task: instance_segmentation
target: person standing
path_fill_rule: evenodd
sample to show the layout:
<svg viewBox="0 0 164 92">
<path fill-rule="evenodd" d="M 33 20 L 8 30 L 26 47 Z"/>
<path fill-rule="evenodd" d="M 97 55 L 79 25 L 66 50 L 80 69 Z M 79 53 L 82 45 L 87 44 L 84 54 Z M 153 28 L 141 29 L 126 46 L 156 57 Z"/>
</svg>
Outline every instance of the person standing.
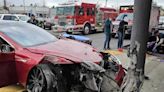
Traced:
<svg viewBox="0 0 164 92">
<path fill-rule="evenodd" d="M 104 45 L 104 51 L 106 49 L 110 49 L 110 46 L 111 34 L 112 23 L 110 19 L 111 18 L 107 18 L 105 21 L 104 26 L 105 40 Z"/>
<path fill-rule="evenodd" d="M 27 22 L 28 23 L 35 24 L 33 25 L 38 25 L 38 20 L 36 19 L 34 14 L 32 14 L 31 17 Z"/>
<path fill-rule="evenodd" d="M 127 16 L 125 16 L 124 16 L 122 21 L 121 19 L 119 26 L 117 34 L 118 34 L 118 49 L 119 51 L 123 51 L 122 46 L 123 46 L 123 42 L 125 33 L 125 30 L 127 30 L 128 21 L 127 23 L 126 20 Z"/>
</svg>

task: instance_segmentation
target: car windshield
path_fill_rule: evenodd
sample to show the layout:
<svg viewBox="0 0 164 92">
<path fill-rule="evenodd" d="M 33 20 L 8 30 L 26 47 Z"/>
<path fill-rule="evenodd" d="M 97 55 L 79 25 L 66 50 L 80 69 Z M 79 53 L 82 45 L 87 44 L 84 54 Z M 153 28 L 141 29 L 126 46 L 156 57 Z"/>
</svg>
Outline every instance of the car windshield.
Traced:
<svg viewBox="0 0 164 92">
<path fill-rule="evenodd" d="M 52 42 L 57 41 L 57 38 L 51 34 L 49 33 L 45 30 L 34 25 L 30 24 L 22 25 L 24 24 L 17 26 L 15 26 L 8 28 L 8 30 L 3 31 L 4 33 L 5 34 L 19 44 L 25 47 L 37 46 L 39 45 L 46 44 Z"/>
<path fill-rule="evenodd" d="M 57 7 L 56 10 L 56 14 L 59 15 L 73 15 L 74 13 L 74 6 L 71 6 L 67 7 Z"/>
<path fill-rule="evenodd" d="M 24 21 L 28 21 L 30 18 L 27 16 L 18 16 L 20 20 Z"/>
<path fill-rule="evenodd" d="M 133 13 L 122 13 L 115 19 L 118 21 L 124 20 L 122 19 L 126 16 L 128 20 L 133 20 Z"/>
</svg>

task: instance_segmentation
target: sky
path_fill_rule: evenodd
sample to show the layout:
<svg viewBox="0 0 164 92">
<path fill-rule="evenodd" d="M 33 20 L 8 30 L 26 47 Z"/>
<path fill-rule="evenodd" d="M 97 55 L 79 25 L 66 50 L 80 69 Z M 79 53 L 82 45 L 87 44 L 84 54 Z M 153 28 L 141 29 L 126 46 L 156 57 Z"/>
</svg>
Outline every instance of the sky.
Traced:
<svg viewBox="0 0 164 92">
<path fill-rule="evenodd" d="M 43 3 L 45 1 L 46 6 L 47 6 L 51 7 L 51 6 L 55 5 L 55 6 L 59 4 L 60 3 L 64 3 L 62 2 L 70 1 L 68 0 L 24 0 L 26 5 L 30 5 L 31 3 L 39 5 L 43 5 Z M 120 5 L 132 5 L 134 2 L 134 0 L 108 0 L 108 2 L 107 6 L 110 7 L 114 7 L 115 8 L 119 6 Z M 97 3 L 101 5 L 101 6 L 105 6 L 105 1 L 107 0 L 79 0 L 77 1 L 92 3 Z M 19 5 L 23 5 L 23 0 L 6 0 L 8 5 L 11 4 Z M 158 3 L 157 4 L 163 7 L 164 7 L 164 0 L 153 0 Z M 0 0 L 0 5 L 4 4 L 3 3 L 3 0 Z"/>
</svg>

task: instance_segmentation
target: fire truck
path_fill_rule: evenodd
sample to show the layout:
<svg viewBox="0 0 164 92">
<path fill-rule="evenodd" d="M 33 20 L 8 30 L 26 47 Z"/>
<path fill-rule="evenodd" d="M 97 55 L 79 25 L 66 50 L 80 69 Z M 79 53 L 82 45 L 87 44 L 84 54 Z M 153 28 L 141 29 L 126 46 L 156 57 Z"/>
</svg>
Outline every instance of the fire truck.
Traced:
<svg viewBox="0 0 164 92">
<path fill-rule="evenodd" d="M 54 31 L 59 32 L 64 32 L 62 31 L 69 32 L 82 32 L 84 34 L 88 34 L 92 32 L 99 31 L 103 31 L 103 25 L 105 18 L 110 17 L 114 20 L 116 18 L 117 14 L 116 10 L 111 8 L 98 8 L 96 4 L 84 3 L 76 4 L 78 3 L 63 3 L 65 4 L 61 4 L 57 7 L 56 8 L 56 14 L 54 18 L 55 26 L 53 28 Z"/>
<path fill-rule="evenodd" d="M 126 16 L 128 24 L 127 26 L 127 30 L 125 30 L 125 36 L 126 38 L 130 38 L 132 29 L 133 22 L 133 18 L 134 6 L 132 5 L 129 5 L 125 6 L 120 6 L 119 14 L 115 21 L 113 22 L 113 26 L 112 35 L 113 37 L 117 37 L 117 33 L 120 21 L 123 20 L 124 17 Z M 150 20 L 149 28 L 149 32 L 152 32 L 153 28 L 157 27 L 159 23 L 160 12 L 160 8 L 157 6 L 152 6 Z"/>
</svg>

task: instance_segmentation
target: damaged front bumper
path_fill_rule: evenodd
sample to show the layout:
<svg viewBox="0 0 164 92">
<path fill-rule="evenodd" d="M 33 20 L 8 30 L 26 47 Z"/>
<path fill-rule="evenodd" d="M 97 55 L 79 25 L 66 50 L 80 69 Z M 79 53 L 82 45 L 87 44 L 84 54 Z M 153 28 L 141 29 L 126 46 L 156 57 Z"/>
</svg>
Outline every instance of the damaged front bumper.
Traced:
<svg viewBox="0 0 164 92">
<path fill-rule="evenodd" d="M 60 85 L 65 85 L 65 92 L 105 92 L 101 90 L 109 90 L 106 92 L 109 92 L 114 89 L 118 91 L 119 87 L 122 83 L 123 79 L 125 75 L 125 72 L 121 64 L 118 59 L 111 55 L 102 53 L 103 55 L 103 60 L 98 64 L 93 62 L 85 61 L 81 62 L 83 63 L 76 63 L 74 62 L 70 63 L 72 61 L 67 60 L 68 63 L 62 64 L 56 63 L 52 63 L 56 66 L 55 67 L 52 71 L 56 71 L 55 72 L 60 78 L 58 79 L 64 80 L 65 83 L 64 83 Z M 60 60 L 64 60 L 62 59 L 52 57 L 44 60 L 50 61 L 55 60 L 55 61 L 59 59 Z M 114 85 L 116 86 L 113 86 Z"/>
</svg>

